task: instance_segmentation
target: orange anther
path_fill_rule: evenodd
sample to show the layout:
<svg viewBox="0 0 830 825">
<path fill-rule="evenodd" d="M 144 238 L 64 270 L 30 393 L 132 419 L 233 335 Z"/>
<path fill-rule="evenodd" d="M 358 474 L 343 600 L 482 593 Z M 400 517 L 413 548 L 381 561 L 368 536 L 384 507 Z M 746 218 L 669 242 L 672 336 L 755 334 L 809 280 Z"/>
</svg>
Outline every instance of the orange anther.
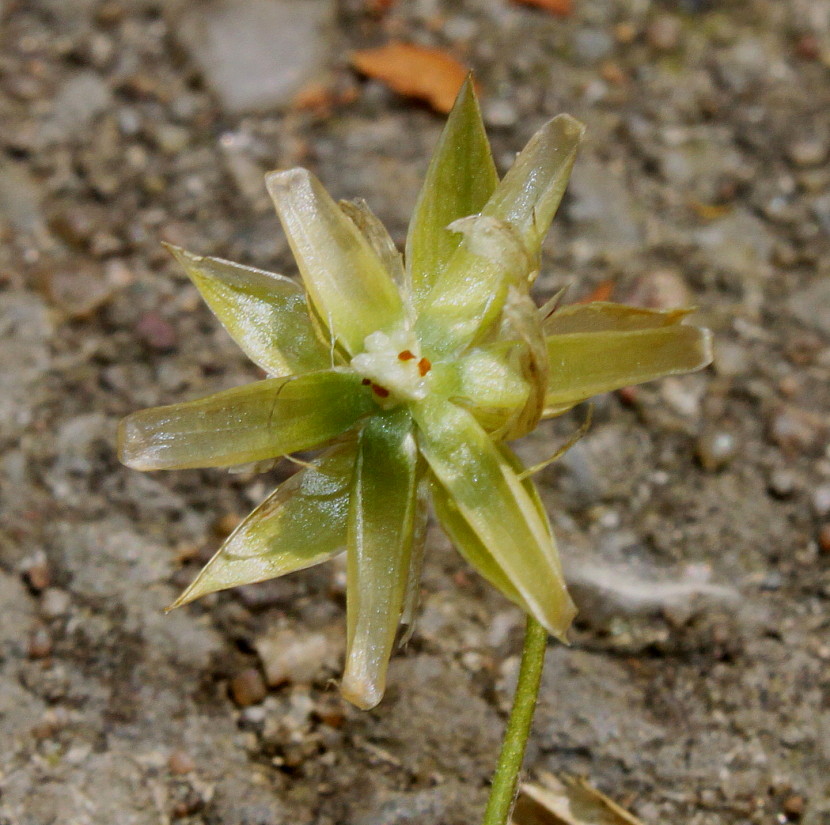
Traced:
<svg viewBox="0 0 830 825">
<path fill-rule="evenodd" d="M 376 384 L 372 384 L 372 390 L 377 396 L 381 398 L 385 398 L 389 396 L 389 390 L 381 386 Z"/>
<path fill-rule="evenodd" d="M 422 357 L 419 361 L 417 366 L 420 374 L 423 377 L 430 371 L 431 367 L 431 363 L 426 357 Z"/>
<path fill-rule="evenodd" d="M 411 351 L 407 349 L 399 353 L 398 356 L 399 360 L 404 361 L 412 360 L 416 357 Z"/>
</svg>

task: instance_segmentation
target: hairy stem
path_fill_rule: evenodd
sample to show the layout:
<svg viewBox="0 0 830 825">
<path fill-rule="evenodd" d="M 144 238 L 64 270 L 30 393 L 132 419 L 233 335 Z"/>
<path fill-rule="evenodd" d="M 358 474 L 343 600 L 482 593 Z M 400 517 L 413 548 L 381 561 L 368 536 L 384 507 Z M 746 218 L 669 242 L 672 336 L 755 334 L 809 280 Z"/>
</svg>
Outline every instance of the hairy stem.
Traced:
<svg viewBox="0 0 830 825">
<path fill-rule="evenodd" d="M 493 777 L 490 794 L 482 825 L 507 825 L 516 795 L 519 777 L 536 704 L 543 667 L 548 633 L 534 618 L 527 616 L 526 626 L 521 664 L 512 708 L 507 725 L 497 766 Z"/>
</svg>

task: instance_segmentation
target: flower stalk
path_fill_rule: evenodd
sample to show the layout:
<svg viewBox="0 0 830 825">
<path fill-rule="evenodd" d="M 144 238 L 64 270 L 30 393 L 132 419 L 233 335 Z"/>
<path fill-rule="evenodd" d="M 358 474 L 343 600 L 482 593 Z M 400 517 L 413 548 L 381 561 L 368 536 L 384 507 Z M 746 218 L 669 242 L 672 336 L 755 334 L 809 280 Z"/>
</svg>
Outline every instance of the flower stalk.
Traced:
<svg viewBox="0 0 830 825">
<path fill-rule="evenodd" d="M 523 650 L 513 704 L 506 728 L 498 761 L 494 774 L 482 825 L 507 825 L 516 797 L 521 769 L 540 687 L 548 637 L 547 631 L 529 615 L 526 622 Z"/>
</svg>

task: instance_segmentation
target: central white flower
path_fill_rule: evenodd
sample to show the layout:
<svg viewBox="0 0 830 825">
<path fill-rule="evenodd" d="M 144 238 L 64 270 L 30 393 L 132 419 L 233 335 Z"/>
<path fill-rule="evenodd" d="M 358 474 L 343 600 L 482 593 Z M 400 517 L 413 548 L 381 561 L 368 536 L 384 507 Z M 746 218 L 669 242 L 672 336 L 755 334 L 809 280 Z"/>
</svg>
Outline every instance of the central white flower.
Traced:
<svg viewBox="0 0 830 825">
<path fill-rule="evenodd" d="M 423 400 L 428 392 L 431 364 L 421 353 L 417 340 L 409 330 L 405 329 L 389 334 L 378 331 L 365 337 L 363 352 L 353 357 L 350 363 L 351 368 L 364 378 L 364 383 L 370 384 L 379 404 L 384 407 L 392 407 L 402 402 Z"/>
</svg>

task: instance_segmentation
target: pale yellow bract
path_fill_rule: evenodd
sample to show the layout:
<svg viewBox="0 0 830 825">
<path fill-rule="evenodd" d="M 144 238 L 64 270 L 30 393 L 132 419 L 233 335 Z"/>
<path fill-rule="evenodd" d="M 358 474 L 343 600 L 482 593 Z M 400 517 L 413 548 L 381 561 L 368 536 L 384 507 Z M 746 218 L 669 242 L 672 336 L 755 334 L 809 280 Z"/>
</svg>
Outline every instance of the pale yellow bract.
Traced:
<svg viewBox="0 0 830 825">
<path fill-rule="evenodd" d="M 271 578 L 316 564 L 344 550 L 348 553 L 346 664 L 341 690 L 358 707 L 371 708 L 383 697 L 387 666 L 401 625 L 410 629 L 415 613 L 429 499 L 442 526 L 472 566 L 555 636 L 563 638 L 574 616 L 550 526 L 533 484 L 505 442 L 530 432 L 543 417 L 559 414 L 597 393 L 703 367 L 712 359 L 709 332 L 683 323 L 684 310 L 660 312 L 602 303 L 539 310 L 528 293 L 538 271 L 541 242 L 562 198 L 584 128 L 565 114 L 553 119 L 535 134 L 502 181 L 498 180 L 471 82 L 463 86 L 437 147 L 409 229 L 404 260 L 378 220 L 362 202 L 336 204 L 310 172 L 299 168 L 269 174 L 267 185 L 300 270 L 302 281 L 171 248 L 216 315 L 250 358 L 274 377 L 197 400 L 138 412 L 122 421 L 119 438 L 120 460 L 138 470 L 233 466 L 320 447 L 321 455 L 279 487 L 241 523 L 174 606 L 218 590 Z"/>
</svg>

